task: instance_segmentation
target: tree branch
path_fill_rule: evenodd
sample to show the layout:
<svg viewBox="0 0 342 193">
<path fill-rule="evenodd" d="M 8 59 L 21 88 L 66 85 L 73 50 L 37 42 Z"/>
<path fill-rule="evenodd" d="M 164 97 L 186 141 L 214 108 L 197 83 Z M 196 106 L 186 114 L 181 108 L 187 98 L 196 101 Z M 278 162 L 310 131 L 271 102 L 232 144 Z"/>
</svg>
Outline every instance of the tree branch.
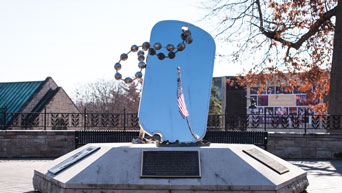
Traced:
<svg viewBox="0 0 342 193">
<path fill-rule="evenodd" d="M 313 24 L 308 32 L 302 35 L 296 42 L 292 42 L 284 39 L 280 37 L 280 33 L 284 32 L 282 30 L 278 31 L 266 31 L 263 25 L 263 18 L 260 4 L 260 0 L 256 0 L 256 3 L 258 8 L 259 16 L 259 20 L 260 24 L 259 29 L 265 36 L 276 41 L 281 42 L 281 43 L 297 50 L 301 47 L 302 44 L 318 31 L 320 27 L 325 21 L 330 20 L 331 17 L 335 15 L 337 8 L 336 6 L 332 9 L 328 11 Z"/>
</svg>

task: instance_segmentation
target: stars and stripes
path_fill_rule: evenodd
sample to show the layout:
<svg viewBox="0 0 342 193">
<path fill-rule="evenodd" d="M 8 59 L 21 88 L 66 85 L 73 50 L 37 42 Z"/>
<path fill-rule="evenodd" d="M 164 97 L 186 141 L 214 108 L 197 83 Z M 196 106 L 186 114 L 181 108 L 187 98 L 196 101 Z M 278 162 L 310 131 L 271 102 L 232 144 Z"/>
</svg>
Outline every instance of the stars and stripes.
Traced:
<svg viewBox="0 0 342 193">
<path fill-rule="evenodd" d="M 177 98 L 178 108 L 180 113 L 183 118 L 185 118 L 189 116 L 189 114 L 187 110 L 184 98 L 184 94 L 183 94 L 182 90 L 181 75 L 179 69 L 177 73 L 178 74 L 177 83 Z"/>
</svg>

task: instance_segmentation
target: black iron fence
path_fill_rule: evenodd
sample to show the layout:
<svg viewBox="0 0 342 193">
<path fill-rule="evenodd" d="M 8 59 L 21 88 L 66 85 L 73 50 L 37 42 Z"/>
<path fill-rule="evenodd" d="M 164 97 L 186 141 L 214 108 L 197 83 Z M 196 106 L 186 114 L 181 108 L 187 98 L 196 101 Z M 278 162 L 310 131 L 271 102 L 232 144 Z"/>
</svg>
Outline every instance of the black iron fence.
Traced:
<svg viewBox="0 0 342 193">
<path fill-rule="evenodd" d="M 2 112 L 0 116 L 0 128 L 7 129 L 13 128 L 32 129 L 47 129 L 58 130 L 73 129 L 77 130 L 84 129 L 82 130 L 93 129 L 124 129 L 122 130 L 131 129 L 139 129 L 138 113 L 45 113 L 47 112 L 39 113 L 18 113 Z"/>
<path fill-rule="evenodd" d="M 305 134 L 309 130 L 342 130 L 342 115 L 274 115 L 258 114 L 236 115 L 226 115 L 209 115 L 208 120 L 208 129 L 213 128 L 223 128 L 226 130 L 233 130 L 237 129 L 242 130 L 262 130 L 266 131 L 280 129 L 287 129 L 302 130 Z"/>
<path fill-rule="evenodd" d="M 207 131 L 206 135 L 205 135 L 204 139 L 212 143 L 223 143 L 244 144 L 253 144 L 267 149 L 268 136 L 268 132 L 248 131 Z M 133 139 L 138 138 L 139 131 L 131 131 L 109 130 L 80 130 L 75 132 L 75 142 L 76 148 L 89 143 L 109 143 L 128 142 L 132 142 Z"/>
<path fill-rule="evenodd" d="M 67 129 L 76 130 L 114 130 L 139 130 L 139 121 L 137 113 L 91 113 L 87 112 L 81 113 L 49 113 L 45 112 L 41 113 L 12 113 L 2 109 L 0 112 L 0 129 L 42 129 L 63 130 Z M 320 130 L 342 130 L 342 116 L 332 115 L 277 115 L 255 114 L 239 115 L 217 114 L 209 114 L 207 124 L 209 130 L 245 130 L 268 131 L 272 129 L 291 129 L 300 130 L 305 133 L 309 130 L 319 131 Z"/>
<path fill-rule="evenodd" d="M 124 131 L 122 130 L 77 130 L 79 131 L 75 131 L 75 142 L 76 148 L 89 143 L 111 143 L 128 142 L 132 142 L 132 140 L 138 138 L 139 134 L 139 131 L 129 130 Z"/>
</svg>

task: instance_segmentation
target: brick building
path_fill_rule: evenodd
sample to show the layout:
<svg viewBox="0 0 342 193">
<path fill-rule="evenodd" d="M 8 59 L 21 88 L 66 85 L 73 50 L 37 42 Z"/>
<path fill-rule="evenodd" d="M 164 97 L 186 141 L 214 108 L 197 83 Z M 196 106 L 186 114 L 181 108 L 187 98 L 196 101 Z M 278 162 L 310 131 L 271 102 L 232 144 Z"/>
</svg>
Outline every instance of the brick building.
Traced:
<svg viewBox="0 0 342 193">
<path fill-rule="evenodd" d="M 21 121 L 23 121 L 23 117 L 27 114 L 30 114 L 30 116 L 39 115 L 45 113 L 79 113 L 78 109 L 62 87 L 59 87 L 51 77 L 47 77 L 45 80 L 41 81 L 13 82 L 0 82 L 0 129 L 4 129 L 9 124 L 18 119 L 18 116 L 21 116 Z M 25 121 L 29 121 L 30 117 L 25 117 Z M 35 129 L 33 126 L 27 129 Z M 35 117 L 31 117 L 32 121 Z M 50 127 L 45 129 L 51 129 Z"/>
</svg>

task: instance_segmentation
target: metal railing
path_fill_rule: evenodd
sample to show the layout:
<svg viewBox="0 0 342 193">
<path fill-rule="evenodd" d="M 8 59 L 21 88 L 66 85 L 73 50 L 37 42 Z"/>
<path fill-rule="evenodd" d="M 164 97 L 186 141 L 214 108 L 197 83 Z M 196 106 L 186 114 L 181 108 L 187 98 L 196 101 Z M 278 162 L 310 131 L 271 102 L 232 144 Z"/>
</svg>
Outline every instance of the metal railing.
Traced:
<svg viewBox="0 0 342 193">
<path fill-rule="evenodd" d="M 42 113 L 12 113 L 2 109 L 0 112 L 0 129 L 42 129 L 63 130 L 67 129 L 76 130 L 139 130 L 139 121 L 137 113 L 91 113 L 87 112 L 81 113 L 48 113 L 45 111 Z M 299 130 L 305 133 L 312 131 L 342 130 L 342 116 L 338 115 L 277 115 L 255 114 L 239 115 L 217 114 L 209 114 L 207 124 L 208 130 L 246 130 L 265 131 L 287 129 Z"/>
<path fill-rule="evenodd" d="M 208 131 L 205 136 L 204 139 L 209 142 L 214 143 L 223 143 L 246 144 L 252 144 L 257 145 L 266 149 L 267 149 L 268 136 L 268 132 L 248 131 Z M 126 130 L 128 131 L 112 130 L 87 130 L 85 131 L 81 130 L 79 131 L 75 131 L 75 142 L 76 148 L 89 143 L 109 143 L 128 142 L 132 142 L 133 139 L 138 138 L 139 131 L 132 131 Z"/>
<path fill-rule="evenodd" d="M 258 114 L 236 115 L 221 114 L 217 115 L 208 115 L 208 129 L 241 130 L 268 131 L 277 131 L 281 130 L 288 131 L 290 130 L 295 131 L 299 131 L 303 133 L 316 132 L 323 132 L 335 130 L 339 130 L 342 131 L 342 115 L 320 115 L 306 114 L 302 115 L 278 115 Z"/>
<path fill-rule="evenodd" d="M 84 129 L 82 130 L 93 129 L 124 129 L 122 130 L 131 129 L 139 129 L 138 113 L 45 113 L 18 113 L 2 112 L 0 116 L 1 117 L 0 122 L 0 128 L 7 129 L 13 128 L 32 129 L 47 129 L 58 130 L 73 129 L 77 130 Z"/>
</svg>

